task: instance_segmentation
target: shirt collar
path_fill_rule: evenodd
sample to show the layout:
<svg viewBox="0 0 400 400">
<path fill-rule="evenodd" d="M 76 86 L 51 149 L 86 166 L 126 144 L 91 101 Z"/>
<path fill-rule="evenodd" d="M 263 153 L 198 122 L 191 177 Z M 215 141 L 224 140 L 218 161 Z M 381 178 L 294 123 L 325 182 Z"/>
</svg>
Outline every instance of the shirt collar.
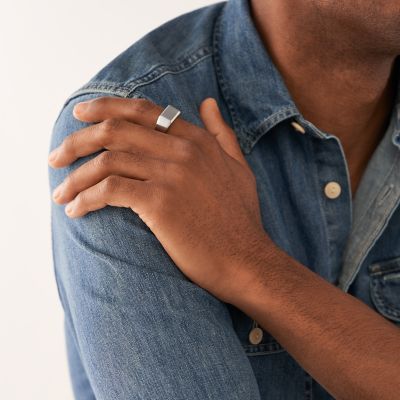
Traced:
<svg viewBox="0 0 400 400">
<path fill-rule="evenodd" d="M 296 106 L 288 90 L 280 73 L 272 61 L 261 39 L 252 19 L 248 0 L 229 0 L 225 4 L 215 26 L 214 35 L 214 50 L 217 76 L 223 96 L 231 114 L 233 125 L 243 152 L 248 154 L 260 138 L 275 126 L 284 120 L 292 118 L 308 128 L 311 133 L 322 138 L 327 138 L 332 136 L 321 131 L 311 123 L 303 118 Z M 391 137 L 392 143 L 400 149 L 400 98 L 398 89 L 396 105 L 392 117 L 396 119 Z"/>
</svg>

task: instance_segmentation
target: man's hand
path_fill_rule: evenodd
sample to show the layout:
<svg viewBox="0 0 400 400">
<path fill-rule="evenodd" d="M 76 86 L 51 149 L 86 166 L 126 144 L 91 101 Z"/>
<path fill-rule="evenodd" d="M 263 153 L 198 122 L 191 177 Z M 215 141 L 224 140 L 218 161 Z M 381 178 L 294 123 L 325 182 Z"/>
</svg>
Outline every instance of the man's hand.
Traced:
<svg viewBox="0 0 400 400">
<path fill-rule="evenodd" d="M 111 98 L 100 98 L 75 108 L 75 116 L 82 121 L 98 123 L 71 134 L 56 151 L 56 157 L 50 161 L 52 167 L 64 167 L 78 158 L 102 149 L 108 149 L 73 171 L 54 194 L 56 203 L 71 205 L 70 217 L 78 217 L 107 205 L 129 207 L 138 214 L 154 233 L 181 271 L 196 283 L 224 301 L 234 304 L 272 334 L 303 367 L 337 399 L 397 399 L 400 388 L 400 338 L 399 329 L 354 297 L 342 291 L 295 260 L 274 244 L 263 228 L 261 219 L 255 178 L 242 154 L 234 133 L 223 120 L 214 100 L 205 100 L 199 109 L 206 130 L 178 118 L 166 134 L 154 130 L 155 122 L 162 109 L 148 101 Z"/>
<path fill-rule="evenodd" d="M 79 158 L 103 149 L 107 149 L 73 171 L 53 193 L 53 200 L 59 204 L 67 203 L 66 212 L 69 217 L 81 217 L 89 212 L 100 209 L 108 205 L 131 208 L 149 227 L 177 265 L 187 277 L 222 300 L 230 303 L 245 286 L 251 285 L 252 273 L 245 268 L 257 248 L 264 249 L 266 243 L 273 245 L 262 226 L 255 178 L 242 153 L 235 134 L 224 121 L 213 98 L 206 99 L 200 106 L 200 115 L 206 129 L 191 124 L 181 118 L 176 119 L 166 134 L 153 129 L 162 107 L 143 99 L 123 99 L 111 97 L 104 97 L 75 105 L 74 115 L 77 119 L 95 124 L 70 134 L 49 156 L 49 165 L 55 168 L 65 167 Z"/>
</svg>

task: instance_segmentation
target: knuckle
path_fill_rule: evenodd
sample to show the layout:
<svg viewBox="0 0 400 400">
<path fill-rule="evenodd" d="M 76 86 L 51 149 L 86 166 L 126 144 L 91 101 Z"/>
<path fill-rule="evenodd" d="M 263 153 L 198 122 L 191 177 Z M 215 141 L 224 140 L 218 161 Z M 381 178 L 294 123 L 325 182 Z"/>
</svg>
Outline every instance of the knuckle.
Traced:
<svg viewBox="0 0 400 400">
<path fill-rule="evenodd" d="M 64 139 L 63 145 L 64 149 L 64 151 L 67 153 L 74 153 L 75 145 L 76 147 L 77 138 L 75 134 L 74 133 L 69 135 Z"/>
<path fill-rule="evenodd" d="M 197 145 L 193 142 L 189 140 L 185 139 L 180 142 L 179 149 L 179 157 L 180 161 L 185 162 L 189 162 L 193 160 L 193 159 L 197 157 L 199 150 Z"/>
<path fill-rule="evenodd" d="M 104 120 L 104 121 L 100 123 L 100 129 L 103 140 L 107 141 L 111 139 L 110 138 L 119 127 L 122 121 L 117 118 L 109 118 Z"/>
<path fill-rule="evenodd" d="M 110 175 L 103 180 L 100 186 L 100 190 L 101 194 L 106 194 L 114 192 L 119 188 L 120 184 L 120 179 L 118 176 L 114 175 Z"/>
<path fill-rule="evenodd" d="M 122 156 L 127 159 L 125 161 L 133 163 L 138 164 L 142 163 L 144 158 L 142 153 L 139 151 L 132 151 L 128 153 L 121 153 L 121 157 Z"/>
<path fill-rule="evenodd" d="M 107 96 L 103 96 L 93 100 L 91 106 L 94 107 L 105 108 L 109 106 L 111 101 L 112 101 L 112 97 Z"/>
<path fill-rule="evenodd" d="M 81 192 L 77 194 L 74 199 L 74 203 L 76 207 L 77 208 L 81 208 L 84 203 L 85 203 L 86 198 L 86 194 L 85 192 Z"/>
<path fill-rule="evenodd" d="M 98 166 L 102 169 L 106 169 L 112 165 L 113 165 L 117 158 L 117 154 L 115 152 L 109 151 L 104 151 L 96 157 L 96 159 Z"/>
<path fill-rule="evenodd" d="M 65 177 L 65 178 L 63 182 L 64 190 L 70 190 L 74 185 L 76 181 L 76 176 L 77 172 L 75 170 Z"/>
<path fill-rule="evenodd" d="M 155 107 L 154 103 L 146 99 L 139 98 L 137 99 L 133 99 L 133 106 L 132 108 L 134 113 L 139 114 L 147 113 Z"/>
</svg>

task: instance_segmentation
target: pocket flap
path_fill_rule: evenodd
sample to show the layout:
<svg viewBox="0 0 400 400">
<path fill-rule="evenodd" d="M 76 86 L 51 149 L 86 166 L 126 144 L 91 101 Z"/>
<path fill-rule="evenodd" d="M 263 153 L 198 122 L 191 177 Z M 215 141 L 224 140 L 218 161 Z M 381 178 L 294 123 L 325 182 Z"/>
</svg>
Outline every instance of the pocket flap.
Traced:
<svg viewBox="0 0 400 400">
<path fill-rule="evenodd" d="M 393 321 L 400 322 L 400 257 L 390 259 L 381 261 L 374 263 L 369 266 L 370 282 L 370 293 L 372 302 L 380 313 L 387 318 Z"/>
</svg>

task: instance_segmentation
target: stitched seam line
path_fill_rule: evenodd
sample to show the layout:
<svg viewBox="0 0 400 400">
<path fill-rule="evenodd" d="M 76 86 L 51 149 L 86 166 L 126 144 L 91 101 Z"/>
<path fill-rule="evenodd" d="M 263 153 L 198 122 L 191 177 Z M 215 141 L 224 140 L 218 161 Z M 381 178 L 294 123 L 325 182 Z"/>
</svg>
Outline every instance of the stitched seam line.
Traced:
<svg viewBox="0 0 400 400">
<path fill-rule="evenodd" d="M 277 112 L 271 115 L 260 123 L 255 130 L 258 132 L 258 131 L 268 129 L 275 125 L 276 124 L 283 121 L 283 119 L 298 115 L 299 114 L 297 110 L 292 106 L 288 106 L 281 109 Z"/>
<path fill-rule="evenodd" d="M 249 145 L 252 147 L 257 143 L 266 132 L 274 127 L 278 124 L 292 117 L 299 115 L 297 110 L 293 106 L 283 108 L 271 115 L 266 119 L 262 121 L 254 131 L 252 130 L 249 131 Z"/>
<path fill-rule="evenodd" d="M 223 77 L 222 72 L 220 66 L 221 61 L 219 55 L 219 46 L 221 34 L 221 22 L 224 8 L 222 8 L 217 18 L 214 26 L 213 35 L 214 59 L 215 61 L 214 65 L 218 82 L 221 89 L 221 94 L 227 104 L 231 119 L 234 127 L 234 131 L 239 132 L 243 131 L 240 125 L 239 119 L 235 110 L 233 106 L 226 81 Z M 244 137 L 240 134 L 240 138 L 244 143 L 246 148 L 250 145 L 249 141 L 244 139 Z"/>
<path fill-rule="evenodd" d="M 212 56 L 212 46 L 203 46 L 190 55 L 178 64 L 159 64 L 144 75 L 140 77 L 122 84 L 117 84 L 109 81 L 89 82 L 73 93 L 68 99 L 69 100 L 81 94 L 96 92 L 105 92 L 123 97 L 129 97 L 140 87 L 154 82 L 168 74 L 176 74 L 187 71 L 195 66 L 202 61 Z"/>
<path fill-rule="evenodd" d="M 160 64 L 141 77 L 137 78 L 130 82 L 128 81 L 125 85 L 129 90 L 130 92 L 134 91 L 137 87 L 142 86 L 145 84 L 151 83 L 165 75 L 169 73 L 174 74 L 186 71 L 195 66 L 202 61 L 213 55 L 212 54 L 212 46 L 203 46 L 183 60 L 180 64 Z"/>
<path fill-rule="evenodd" d="M 221 68 L 220 51 L 221 26 L 222 22 L 222 10 L 215 22 L 213 39 L 214 45 L 214 57 L 215 61 L 214 65 L 218 82 L 221 89 L 221 93 L 227 105 L 235 131 L 243 134 L 239 134 L 239 138 L 242 142 L 245 148 L 245 152 L 249 153 L 254 144 L 259 140 L 263 133 L 259 132 L 261 129 L 266 130 L 271 128 L 285 119 L 299 114 L 297 109 L 293 106 L 285 107 L 261 122 L 255 130 L 249 129 L 241 124 L 241 123 L 233 103 L 231 95 L 229 93 L 229 87 L 223 76 Z M 247 133 L 247 137 L 242 133 Z"/>
<path fill-rule="evenodd" d="M 181 60 L 176 60 L 176 62 L 171 64 L 160 64 L 156 65 L 142 75 L 136 78 L 130 80 L 126 82 L 124 86 L 131 87 L 140 82 L 152 79 L 151 75 L 157 75 L 159 69 L 167 69 L 173 71 L 177 71 L 180 69 L 184 69 L 188 66 L 194 64 L 202 57 L 208 54 L 212 54 L 212 47 L 209 45 L 205 45 L 200 47 L 196 50 L 192 52 L 181 58 Z"/>
<path fill-rule="evenodd" d="M 262 351 L 252 352 L 245 352 L 246 356 L 250 357 L 254 356 L 269 355 L 279 353 L 286 352 L 286 350 L 282 348 L 282 349 L 273 350 L 269 351 Z"/>
<path fill-rule="evenodd" d="M 71 94 L 64 103 L 62 107 L 62 110 L 67 106 L 69 102 L 70 102 L 78 97 L 79 97 L 91 94 L 102 93 L 105 95 L 110 95 L 125 98 L 126 96 L 121 95 L 118 93 L 111 90 L 100 89 L 96 88 L 89 88 L 85 89 L 79 90 Z M 137 91 L 136 90 L 135 96 L 139 98 L 148 98 L 141 93 L 142 92 Z"/>
<path fill-rule="evenodd" d="M 197 65 L 202 61 L 212 56 L 212 54 L 207 54 L 192 64 L 186 67 L 179 70 L 167 70 L 163 72 L 159 75 L 151 80 L 141 83 L 138 84 L 132 88 L 128 94 L 129 97 L 133 91 L 134 92 L 137 88 L 154 82 L 155 81 L 168 74 L 173 74 L 173 75 L 185 72 L 189 70 Z"/>
<path fill-rule="evenodd" d="M 67 99 L 64 104 L 64 106 L 68 104 L 70 100 L 82 95 L 86 94 L 99 93 L 109 94 L 121 97 L 126 97 L 126 90 L 123 89 L 123 86 L 116 85 L 111 83 L 93 83 L 91 84 L 87 84 L 83 86 L 79 89 L 73 92 Z"/>
<path fill-rule="evenodd" d="M 310 140 L 305 141 L 308 148 L 308 153 L 312 155 L 312 161 L 311 165 L 313 169 L 313 173 L 310 175 L 313 177 L 315 188 L 316 193 L 318 193 L 317 197 L 320 213 L 322 217 L 323 223 L 323 228 L 325 239 L 326 247 L 330 253 L 331 249 L 331 242 L 330 235 L 328 227 L 327 219 L 324 206 L 323 204 L 322 195 L 320 192 L 320 186 L 319 181 L 320 177 L 317 166 L 315 160 L 315 153 L 316 155 L 314 140 L 320 140 L 314 137 L 310 137 Z"/>
<path fill-rule="evenodd" d="M 383 297 L 380 293 L 378 286 L 379 284 L 375 279 L 371 282 L 372 286 L 372 292 L 375 296 L 375 300 L 376 302 L 375 304 L 380 311 L 385 315 L 390 318 L 390 317 L 399 318 L 400 316 L 400 311 L 395 307 L 397 306 L 387 301 Z"/>
</svg>

